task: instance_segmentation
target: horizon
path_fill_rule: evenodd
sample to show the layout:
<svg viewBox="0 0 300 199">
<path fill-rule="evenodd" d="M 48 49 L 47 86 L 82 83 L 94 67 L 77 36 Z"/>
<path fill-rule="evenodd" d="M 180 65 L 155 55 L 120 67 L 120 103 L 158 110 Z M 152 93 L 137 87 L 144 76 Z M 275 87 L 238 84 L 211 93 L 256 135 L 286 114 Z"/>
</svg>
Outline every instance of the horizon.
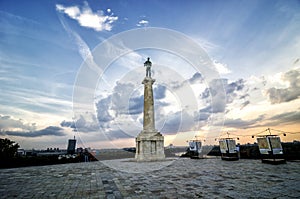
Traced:
<svg viewBox="0 0 300 199">
<path fill-rule="evenodd" d="M 58 1 L 44 1 L 38 4 L 34 1 L 13 1 L 5 0 L 0 2 L 1 44 L 0 75 L 0 132 L 1 138 L 7 138 L 19 144 L 21 148 L 32 148 L 41 149 L 67 146 L 68 139 L 76 136 L 77 146 L 85 148 L 125 147 L 135 146 L 135 138 L 143 127 L 143 88 L 142 81 L 145 75 L 143 64 L 149 56 L 152 63 L 153 76 L 157 81 L 153 84 L 156 128 L 165 138 L 165 145 L 185 145 L 187 141 L 197 137 L 210 143 L 219 143 L 214 140 L 226 135 L 227 131 L 231 137 L 240 138 L 239 143 L 257 142 L 253 135 L 268 134 L 267 129 L 280 136 L 282 142 L 292 142 L 300 139 L 300 32 L 300 2 L 295 0 L 285 2 L 278 0 L 270 2 L 266 0 L 242 1 L 191 1 L 187 3 L 168 0 L 163 2 L 156 0 L 150 2 L 130 1 L 94 1 L 72 2 L 64 0 Z M 139 42 L 158 46 L 152 48 L 144 46 L 130 47 Z M 150 32 L 152 37 L 143 38 Z M 108 63 L 107 67 L 101 64 Z"/>
<path fill-rule="evenodd" d="M 128 148 L 137 148 L 134 146 L 127 146 L 129 147 L 117 148 L 92 148 L 88 147 L 86 147 L 91 149 L 89 150 L 122 150 Z M 23 150 L 30 151 L 30 150 L 43 151 L 47 150 L 49 148 L 43 149 L 33 149 L 35 148 L 29 149 L 19 148 L 19 150 Z M 178 148 L 187 148 L 190 146 L 186 145 L 174 145 L 171 147 Z M 235 143 L 238 145 L 249 145 L 247 144 L 254 145 L 258 143 L 255 141 L 252 143 L 247 143 L 241 144 L 237 142 Z M 207 146 L 209 147 L 214 146 L 219 146 L 219 143 L 214 144 L 210 145 L 205 145 L 205 141 L 202 146 L 204 147 Z M 281 143 L 287 143 L 300 142 L 300 140 L 292 140 L 294 141 L 284 142 L 281 141 Z M 67 150 L 67 148 L 57 148 L 60 150 Z M 170 145 L 169 145 L 165 146 L 163 147 L 166 148 L 170 147 Z M 53 150 L 55 149 L 53 148 L 52 148 Z M 77 146 L 76 149 L 78 148 Z"/>
</svg>

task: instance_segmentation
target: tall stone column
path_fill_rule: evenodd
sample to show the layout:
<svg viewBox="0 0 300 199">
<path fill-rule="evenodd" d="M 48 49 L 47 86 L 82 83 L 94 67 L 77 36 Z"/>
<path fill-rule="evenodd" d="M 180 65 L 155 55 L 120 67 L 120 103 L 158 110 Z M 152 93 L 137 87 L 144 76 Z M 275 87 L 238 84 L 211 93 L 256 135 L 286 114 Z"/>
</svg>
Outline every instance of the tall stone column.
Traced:
<svg viewBox="0 0 300 199">
<path fill-rule="evenodd" d="M 155 81 L 156 80 L 149 77 L 147 77 L 143 80 L 142 84 L 144 84 L 144 108 L 143 127 L 143 131 L 150 132 L 156 131 L 155 130 L 155 126 L 154 111 L 154 106 L 153 91 L 152 86 Z"/>
<path fill-rule="evenodd" d="M 137 161 L 154 161 L 161 160 L 165 158 L 164 149 L 164 138 L 155 128 L 154 108 L 154 104 L 153 91 L 152 86 L 155 81 L 156 80 L 151 78 L 151 72 L 149 66 L 151 67 L 152 63 L 149 61 L 150 57 L 143 65 L 147 67 L 146 76 L 141 84 L 144 84 L 144 106 L 143 125 L 143 129 L 140 134 L 136 138 L 136 153 L 135 157 Z"/>
</svg>

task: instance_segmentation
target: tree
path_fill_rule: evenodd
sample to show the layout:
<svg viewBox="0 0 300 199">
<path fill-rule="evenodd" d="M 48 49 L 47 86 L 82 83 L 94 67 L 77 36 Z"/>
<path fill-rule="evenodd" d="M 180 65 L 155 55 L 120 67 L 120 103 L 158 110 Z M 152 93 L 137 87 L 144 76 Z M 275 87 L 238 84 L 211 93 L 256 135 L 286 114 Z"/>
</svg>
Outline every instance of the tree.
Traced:
<svg viewBox="0 0 300 199">
<path fill-rule="evenodd" d="M 19 145 L 13 141 L 10 140 L 6 138 L 4 139 L 0 138 L 0 160 L 7 159 L 9 159 L 15 156 L 16 156 L 18 148 L 19 148 Z"/>
</svg>

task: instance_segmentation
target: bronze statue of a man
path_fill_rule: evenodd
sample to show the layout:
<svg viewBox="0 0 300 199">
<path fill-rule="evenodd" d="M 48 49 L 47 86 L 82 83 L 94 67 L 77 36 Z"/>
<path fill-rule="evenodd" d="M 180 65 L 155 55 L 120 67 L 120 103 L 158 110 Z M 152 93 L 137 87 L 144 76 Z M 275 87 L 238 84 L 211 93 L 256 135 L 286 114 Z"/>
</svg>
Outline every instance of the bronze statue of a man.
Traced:
<svg viewBox="0 0 300 199">
<path fill-rule="evenodd" d="M 151 79 L 151 68 L 152 64 L 149 57 L 148 57 L 146 62 L 144 63 L 144 67 L 146 67 L 146 77 L 150 77 Z"/>
</svg>

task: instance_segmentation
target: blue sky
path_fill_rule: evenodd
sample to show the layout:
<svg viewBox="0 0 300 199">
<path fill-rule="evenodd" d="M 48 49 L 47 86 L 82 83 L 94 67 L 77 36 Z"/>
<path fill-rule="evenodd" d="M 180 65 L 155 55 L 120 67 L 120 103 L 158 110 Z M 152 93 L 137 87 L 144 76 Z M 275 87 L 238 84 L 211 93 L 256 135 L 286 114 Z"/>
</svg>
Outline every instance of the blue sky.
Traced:
<svg viewBox="0 0 300 199">
<path fill-rule="evenodd" d="M 255 142 L 247 137 L 269 127 L 289 132 L 299 132 L 300 104 L 300 68 L 300 1 L 234 1 L 134 1 L 25 1 L 5 0 L 0 2 L 0 89 L 0 135 L 16 141 L 24 148 L 66 147 L 67 139 L 76 135 L 80 141 L 79 145 L 86 147 L 90 146 L 96 148 L 134 146 L 134 137 L 142 128 L 142 98 L 143 88 L 141 83 L 144 74 L 143 63 L 149 55 L 152 60 L 156 82 L 154 87 L 156 99 L 156 117 L 157 127 L 165 136 L 166 144 L 185 145 L 185 141 L 199 134 L 204 137 L 218 137 L 218 134 L 209 135 L 216 124 L 218 133 L 229 131 L 242 137 L 241 142 Z M 180 57 L 162 50 L 144 49 L 133 51 L 115 60 L 105 71 L 104 76 L 100 76 L 93 91 L 93 103 L 89 104 L 93 109 L 85 111 L 82 115 L 74 113 L 73 95 L 74 87 L 81 74 L 80 69 L 89 64 L 98 67 L 101 60 L 97 54 L 102 42 L 125 31 L 140 28 L 145 29 L 154 27 L 163 28 L 184 34 L 200 46 L 207 53 L 219 75 L 219 79 L 207 80 L 203 72 L 196 69 Z M 289 141 L 299 138 L 299 134 L 289 134 L 282 140 Z M 184 99 L 185 92 L 192 93 L 195 99 Z M 151 41 L 155 38 L 137 38 Z M 84 76 L 88 83 L 90 76 Z M 76 122 L 77 132 L 73 130 Z"/>
</svg>

